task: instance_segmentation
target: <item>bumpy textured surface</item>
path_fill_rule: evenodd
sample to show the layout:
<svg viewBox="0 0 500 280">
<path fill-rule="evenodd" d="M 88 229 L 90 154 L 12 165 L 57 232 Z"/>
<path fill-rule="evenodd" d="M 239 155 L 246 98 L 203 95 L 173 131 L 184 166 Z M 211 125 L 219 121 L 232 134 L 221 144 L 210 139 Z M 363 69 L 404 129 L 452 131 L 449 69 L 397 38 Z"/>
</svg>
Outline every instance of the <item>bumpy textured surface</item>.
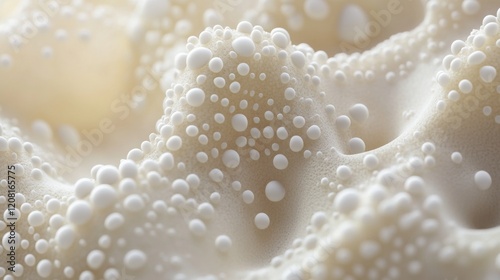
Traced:
<svg viewBox="0 0 500 280">
<path fill-rule="evenodd" d="M 0 159 L 1 255 L 0 276 L 4 279 L 334 279 L 500 279 L 500 172 L 498 168 L 500 128 L 500 6 L 497 1 L 464 0 L 428 1 L 393 0 L 385 1 L 246 1 L 230 0 L 200 1 L 165 0 L 107 1 L 0 1 Z"/>
</svg>

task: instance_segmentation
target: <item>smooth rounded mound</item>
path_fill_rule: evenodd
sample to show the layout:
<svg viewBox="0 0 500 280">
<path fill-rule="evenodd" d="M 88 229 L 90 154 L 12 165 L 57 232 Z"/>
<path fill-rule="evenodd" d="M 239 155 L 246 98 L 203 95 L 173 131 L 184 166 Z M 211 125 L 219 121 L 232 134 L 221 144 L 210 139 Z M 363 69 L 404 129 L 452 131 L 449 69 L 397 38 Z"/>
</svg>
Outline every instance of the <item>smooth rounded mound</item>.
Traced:
<svg viewBox="0 0 500 280">
<path fill-rule="evenodd" d="M 424 191 L 425 183 L 423 179 L 421 177 L 417 176 L 412 176 L 405 180 L 404 186 L 405 190 L 412 194 L 419 195 L 417 194 L 422 194 Z"/>
<path fill-rule="evenodd" d="M 125 209 L 131 212 L 137 212 L 141 210 L 145 207 L 145 205 L 144 201 L 140 195 L 136 194 L 131 194 L 124 199 L 123 205 Z"/>
<path fill-rule="evenodd" d="M 93 269 L 97 269 L 102 266 L 105 260 L 105 254 L 100 250 L 92 250 L 87 256 L 87 260 L 86 258 L 87 264 L 88 266 Z"/>
<path fill-rule="evenodd" d="M 94 184 L 90 179 L 86 178 L 81 178 L 83 179 L 79 179 L 75 184 L 75 195 L 76 197 L 81 199 L 87 196 L 91 191 L 94 186 Z"/>
<path fill-rule="evenodd" d="M 93 212 L 92 207 L 87 201 L 80 200 L 74 202 L 68 207 L 67 214 L 66 216 L 69 221 L 77 225 L 82 225 L 86 223 L 91 219 L 92 215 Z"/>
<path fill-rule="evenodd" d="M 221 235 L 216 238 L 215 243 L 216 249 L 220 252 L 224 253 L 228 252 L 231 248 L 232 246 L 232 242 L 231 238 L 226 235 Z"/>
<path fill-rule="evenodd" d="M 327 216 L 324 211 L 320 211 L 314 213 L 311 218 L 311 224 L 318 229 L 321 229 L 322 226 L 326 224 L 328 220 Z"/>
<path fill-rule="evenodd" d="M 75 232 L 73 228 L 69 225 L 66 225 L 62 227 L 56 232 L 55 238 L 56 244 L 62 249 L 66 249 L 70 248 L 73 243 L 75 239 Z"/>
<path fill-rule="evenodd" d="M 41 225 L 45 222 L 45 218 L 42 212 L 38 211 L 32 211 L 28 216 L 28 222 L 31 226 L 36 227 Z"/>
<path fill-rule="evenodd" d="M 269 216 L 265 213 L 259 213 L 255 216 L 254 221 L 254 223 L 257 228 L 261 230 L 267 229 L 268 228 L 270 224 L 270 220 Z"/>
<path fill-rule="evenodd" d="M 281 201 L 285 196 L 285 189 L 281 183 L 277 181 L 272 181 L 267 184 L 265 188 L 265 192 L 266 196 L 270 201 L 275 202 Z"/>
<path fill-rule="evenodd" d="M 474 176 L 474 182 L 477 188 L 481 190 L 486 190 L 490 188 L 492 183 L 492 179 L 489 173 L 483 170 L 476 172 Z"/>
<path fill-rule="evenodd" d="M 173 136 L 172 136 L 167 140 L 166 145 L 167 148 L 172 151 L 177 151 L 181 148 L 183 143 L 182 138 L 176 135 L 175 135 Z"/>
<path fill-rule="evenodd" d="M 198 88 L 191 88 L 186 94 L 186 100 L 189 105 L 194 107 L 198 107 L 202 105 L 204 103 L 205 99 L 205 93 L 202 89 Z"/>
<path fill-rule="evenodd" d="M 304 10 L 307 16 L 312 19 L 315 20 L 323 20 L 327 18 L 330 13 L 330 8 L 328 2 L 324 0 L 306 0 L 304 3 Z"/>
<path fill-rule="evenodd" d="M 105 228 L 111 231 L 118 229 L 121 225 L 122 226 L 125 221 L 125 219 L 123 215 L 115 212 L 107 216 L 104 222 L 104 224 Z"/>
<path fill-rule="evenodd" d="M 451 159 L 453 163 L 458 164 L 462 163 L 463 158 L 461 154 L 462 153 L 457 152 L 453 152 L 451 155 Z"/>
<path fill-rule="evenodd" d="M 218 73 L 222 70 L 224 65 L 223 60 L 219 57 L 213 57 L 209 62 L 208 67 L 209 65 L 209 70 L 213 72 L 214 73 Z"/>
<path fill-rule="evenodd" d="M 279 170 L 283 170 L 287 168 L 288 166 L 288 160 L 286 156 L 282 154 L 277 154 L 273 159 L 273 164 L 275 168 Z"/>
<path fill-rule="evenodd" d="M 244 203 L 249 204 L 253 203 L 254 199 L 254 193 L 250 190 L 245 190 L 242 194 L 242 198 L 244 202 Z"/>
<path fill-rule="evenodd" d="M 240 157 L 238 153 L 234 150 L 227 150 L 223 153 L 222 160 L 224 165 L 229 168 L 235 168 L 239 166 L 240 162 Z"/>
<path fill-rule="evenodd" d="M 246 37 L 239 37 L 232 42 L 232 46 L 235 52 L 239 55 L 245 57 L 250 57 L 254 54 L 255 50 L 255 45 L 253 41 L 250 38 Z"/>
<path fill-rule="evenodd" d="M 372 169 L 376 168 L 378 166 L 379 162 L 379 160 L 377 156 L 373 154 L 367 154 L 363 159 L 363 163 L 367 168 Z"/>
<path fill-rule="evenodd" d="M 100 185 L 94 188 L 91 193 L 90 196 L 90 200 L 94 206 L 95 207 L 99 209 L 103 209 L 112 206 L 116 201 L 118 197 L 118 195 L 115 189 L 109 185 L 103 184 L 105 185 Z"/>
<path fill-rule="evenodd" d="M 128 269 L 133 270 L 138 270 L 145 266 L 148 260 L 147 256 L 144 252 L 140 250 L 135 249 L 133 250 L 129 250 L 124 257 L 123 262 Z"/>
<path fill-rule="evenodd" d="M 361 201 L 361 195 L 359 191 L 355 189 L 347 189 L 343 190 L 337 194 L 334 201 L 334 206 L 336 210 L 343 214 L 348 214 L 354 210 L 358 207 Z"/>
<path fill-rule="evenodd" d="M 304 143 L 303 139 L 299 136 L 295 135 L 296 136 L 292 136 L 290 139 L 289 146 L 291 151 L 292 150 L 294 152 L 300 152 L 304 147 Z"/>
<path fill-rule="evenodd" d="M 316 125 L 312 125 L 307 129 L 306 133 L 309 139 L 314 140 L 318 140 L 321 136 L 321 131 L 320 127 Z"/>
<path fill-rule="evenodd" d="M 190 189 L 190 187 L 187 181 L 183 179 L 177 179 L 173 181 L 171 186 L 175 193 L 180 193 L 178 194 L 186 195 L 189 193 Z"/>
<path fill-rule="evenodd" d="M 211 50 L 207 48 L 203 47 L 199 47 L 192 50 L 187 56 L 186 62 L 188 67 L 193 70 L 196 70 L 201 68 L 207 64 L 209 62 L 213 55 Z"/>
<path fill-rule="evenodd" d="M 98 172 L 97 170 L 96 181 L 101 184 L 107 184 L 111 185 L 117 182 L 120 178 L 118 169 L 114 166 L 108 165 L 99 168 Z"/>
<path fill-rule="evenodd" d="M 43 278 L 47 278 L 51 275 L 53 266 L 52 267 L 52 263 L 47 259 L 42 259 L 37 265 L 36 269 L 39 276 Z"/>
<path fill-rule="evenodd" d="M 489 66 L 483 66 L 480 70 L 480 77 L 482 81 L 486 83 L 490 83 L 494 81 L 497 76 L 497 71 L 495 67 Z"/>
<path fill-rule="evenodd" d="M 248 126 L 248 120 L 246 116 L 242 114 L 237 114 L 233 116 L 231 122 L 233 129 L 238 132 L 242 132 L 246 130 Z"/>
<path fill-rule="evenodd" d="M 355 137 L 356 138 L 352 138 L 348 141 L 348 145 L 351 153 L 354 154 L 365 152 L 366 146 L 364 142 L 361 138 Z"/>
<path fill-rule="evenodd" d="M 336 173 L 337 177 L 342 180 L 346 180 L 350 178 L 352 175 L 352 170 L 349 166 L 343 165 L 339 165 L 336 171 Z"/>
<path fill-rule="evenodd" d="M 369 111 L 367 107 L 363 104 L 359 104 L 359 103 L 354 105 L 349 109 L 349 113 L 352 119 L 357 122 L 362 123 L 368 119 L 369 117 Z"/>
<path fill-rule="evenodd" d="M 206 226 L 204 222 L 198 219 L 194 219 L 189 222 L 189 229 L 193 235 L 201 237 L 202 236 L 204 236 L 207 230 Z"/>
</svg>

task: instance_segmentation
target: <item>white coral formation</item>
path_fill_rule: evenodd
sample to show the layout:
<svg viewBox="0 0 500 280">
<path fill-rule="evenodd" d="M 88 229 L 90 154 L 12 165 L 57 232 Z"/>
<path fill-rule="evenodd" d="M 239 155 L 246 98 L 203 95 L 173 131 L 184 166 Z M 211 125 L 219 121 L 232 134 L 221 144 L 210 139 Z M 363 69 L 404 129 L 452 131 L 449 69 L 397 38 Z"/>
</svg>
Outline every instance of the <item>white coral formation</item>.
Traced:
<svg viewBox="0 0 500 280">
<path fill-rule="evenodd" d="M 198 2 L 146 0 L 133 4 L 53 1 L 48 4 L 47 22 L 35 21 L 37 33 L 21 42 L 9 40 L 44 7 L 27 0 L 16 6 L 1 0 L 0 95 L 5 108 L 0 138 L 1 168 L 2 239 L 0 276 L 7 279 L 500 279 L 500 245 L 497 168 L 499 125 L 500 10 L 494 1 L 428 1 L 425 6 L 393 0 L 378 4 L 350 3 L 337 18 L 332 16 L 342 5 L 322 0 L 307 0 L 297 7 L 275 1 L 261 1 L 256 7 L 237 1 Z M 328 55 L 292 38 L 309 42 L 315 27 L 338 18 L 334 41 L 362 48 L 352 26 L 375 26 L 370 17 L 411 13 L 416 8 L 425 9 L 425 17 L 415 29 L 395 35 L 364 53 Z M 120 157 L 119 164 L 99 164 L 87 169 L 84 163 L 105 158 L 108 163 L 119 153 L 109 150 L 114 146 L 137 143 L 127 140 L 127 134 L 137 134 L 146 140 Z M 159 108 L 158 95 L 164 90 L 162 116 L 155 124 L 155 131 L 140 124 L 150 117 L 147 112 Z M 15 170 L 15 197 L 9 195 L 8 166 Z M 66 182 L 68 165 L 78 180 L 73 184 Z M 235 24 L 234 29 L 213 24 Z M 276 26 L 281 21 L 291 32 Z M 12 200 L 16 207 L 9 211 Z"/>
</svg>

